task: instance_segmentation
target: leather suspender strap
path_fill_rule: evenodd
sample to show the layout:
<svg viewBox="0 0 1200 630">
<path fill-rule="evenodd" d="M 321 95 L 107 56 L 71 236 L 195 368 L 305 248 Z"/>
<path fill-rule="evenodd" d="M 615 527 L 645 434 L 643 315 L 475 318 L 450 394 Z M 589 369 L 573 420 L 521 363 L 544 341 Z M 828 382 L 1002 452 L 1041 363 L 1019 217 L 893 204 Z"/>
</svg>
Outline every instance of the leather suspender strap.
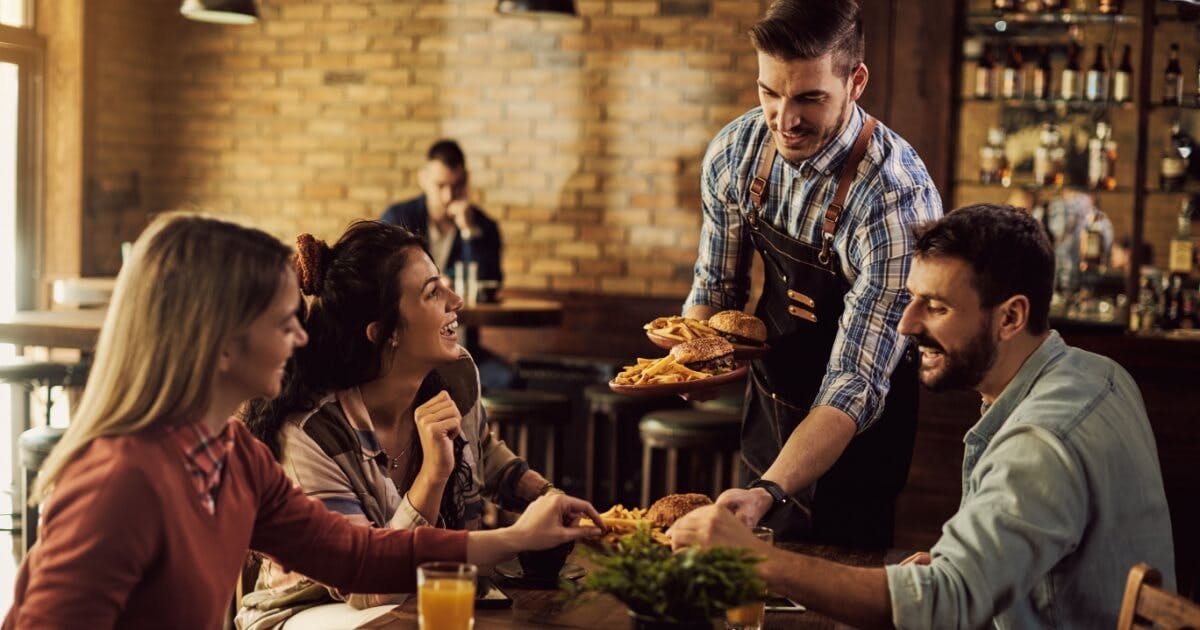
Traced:
<svg viewBox="0 0 1200 630">
<path fill-rule="evenodd" d="M 824 218 L 822 246 L 818 258 L 822 264 L 827 264 L 835 232 L 852 182 L 857 174 L 858 167 L 864 157 L 877 121 L 869 115 L 865 115 L 863 126 L 852 148 L 840 175 L 837 188 L 833 199 L 826 209 Z"/>
<path fill-rule="evenodd" d="M 749 188 L 752 201 L 754 205 L 755 211 L 762 207 L 762 202 L 771 170 L 777 150 L 775 143 L 770 133 L 768 132 L 756 175 Z"/>
</svg>

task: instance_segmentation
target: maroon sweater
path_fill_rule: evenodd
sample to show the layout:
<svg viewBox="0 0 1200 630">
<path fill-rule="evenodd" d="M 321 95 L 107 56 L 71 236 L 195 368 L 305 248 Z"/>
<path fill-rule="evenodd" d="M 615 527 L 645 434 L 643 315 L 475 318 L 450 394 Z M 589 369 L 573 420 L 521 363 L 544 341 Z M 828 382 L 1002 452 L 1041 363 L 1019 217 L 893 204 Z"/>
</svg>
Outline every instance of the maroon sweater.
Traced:
<svg viewBox="0 0 1200 630">
<path fill-rule="evenodd" d="M 95 440 L 64 471 L 45 510 L 38 541 L 19 569 L 13 605 L 2 628 L 221 628 L 248 548 L 261 551 L 285 566 L 329 585 L 353 592 L 415 592 L 415 565 L 428 560 L 465 560 L 467 532 L 424 528 L 412 530 L 371 529 L 353 525 L 294 488 L 263 445 L 253 438 L 239 421 L 234 423 L 235 439 L 216 501 L 216 515 L 207 514 L 185 469 L 179 447 L 161 431 L 149 430 L 133 435 Z"/>
</svg>

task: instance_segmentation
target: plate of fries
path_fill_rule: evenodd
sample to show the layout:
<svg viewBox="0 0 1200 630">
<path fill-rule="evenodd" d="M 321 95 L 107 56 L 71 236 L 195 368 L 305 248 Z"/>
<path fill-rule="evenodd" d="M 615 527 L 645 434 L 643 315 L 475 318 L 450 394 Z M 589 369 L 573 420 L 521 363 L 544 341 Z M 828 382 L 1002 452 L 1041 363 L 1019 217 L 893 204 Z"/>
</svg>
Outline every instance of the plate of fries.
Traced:
<svg viewBox="0 0 1200 630">
<path fill-rule="evenodd" d="M 663 349 L 669 349 L 681 343 L 702 337 L 720 335 L 716 331 L 707 325 L 704 321 L 682 316 L 667 316 L 656 318 L 643 326 L 651 343 Z M 769 345 L 753 346 L 731 343 L 734 348 L 734 357 L 738 360 L 748 360 L 762 357 L 769 349 Z"/>
<path fill-rule="evenodd" d="M 605 532 L 598 537 L 586 540 L 603 545 L 615 543 L 618 538 L 636 531 L 641 526 L 649 527 L 653 539 L 664 545 L 670 545 L 670 540 L 660 528 L 655 527 L 645 514 L 649 511 L 645 508 L 626 508 L 621 504 L 616 504 L 600 515 L 606 527 Z M 589 526 L 595 524 L 587 517 L 580 519 L 580 526 Z"/>
<path fill-rule="evenodd" d="M 687 393 L 692 391 L 717 387 L 725 383 L 743 378 L 749 368 L 744 364 L 739 364 L 737 368 L 731 371 L 716 375 L 691 369 L 677 362 L 674 356 L 668 355 L 657 359 L 638 358 L 636 364 L 628 366 L 609 383 L 610 389 L 615 392 L 633 396 L 656 396 Z"/>
</svg>

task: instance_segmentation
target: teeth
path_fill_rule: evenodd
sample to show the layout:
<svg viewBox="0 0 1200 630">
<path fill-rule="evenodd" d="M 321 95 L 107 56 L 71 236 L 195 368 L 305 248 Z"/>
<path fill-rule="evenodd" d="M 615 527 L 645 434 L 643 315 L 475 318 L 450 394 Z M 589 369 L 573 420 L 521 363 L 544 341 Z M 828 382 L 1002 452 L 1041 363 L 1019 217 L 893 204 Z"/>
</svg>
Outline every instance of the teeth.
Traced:
<svg viewBox="0 0 1200 630">
<path fill-rule="evenodd" d="M 449 334 L 455 331 L 458 327 L 458 322 L 455 320 L 442 328 L 441 332 L 445 334 Z"/>
</svg>

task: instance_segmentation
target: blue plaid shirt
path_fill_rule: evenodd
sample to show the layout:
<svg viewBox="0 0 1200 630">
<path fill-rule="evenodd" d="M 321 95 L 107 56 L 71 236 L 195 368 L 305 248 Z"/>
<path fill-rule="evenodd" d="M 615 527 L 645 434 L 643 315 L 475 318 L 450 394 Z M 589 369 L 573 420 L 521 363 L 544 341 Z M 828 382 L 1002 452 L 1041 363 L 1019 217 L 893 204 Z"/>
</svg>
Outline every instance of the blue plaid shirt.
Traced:
<svg viewBox="0 0 1200 630">
<path fill-rule="evenodd" d="M 828 405 L 847 413 L 862 432 L 878 418 L 889 386 L 889 376 L 907 347 L 895 328 L 909 299 L 903 287 L 911 262 L 911 226 L 942 217 L 942 202 L 927 170 L 913 148 L 893 131 L 879 123 L 849 193 L 833 242 L 845 278 L 851 284 L 826 372 L 813 406 Z M 742 309 L 748 300 L 751 259 L 754 250 L 742 213 L 751 204 L 748 192 L 768 130 L 761 108 L 754 108 L 725 127 L 710 144 L 703 161 L 701 186 L 704 217 L 692 290 L 684 306 L 707 305 L 722 309 Z M 863 124 L 864 112 L 855 104 L 846 128 L 818 153 L 795 166 L 780 158 L 774 162 L 760 219 L 815 247 L 820 246 L 823 213 L 835 194 L 838 175 Z"/>
</svg>

